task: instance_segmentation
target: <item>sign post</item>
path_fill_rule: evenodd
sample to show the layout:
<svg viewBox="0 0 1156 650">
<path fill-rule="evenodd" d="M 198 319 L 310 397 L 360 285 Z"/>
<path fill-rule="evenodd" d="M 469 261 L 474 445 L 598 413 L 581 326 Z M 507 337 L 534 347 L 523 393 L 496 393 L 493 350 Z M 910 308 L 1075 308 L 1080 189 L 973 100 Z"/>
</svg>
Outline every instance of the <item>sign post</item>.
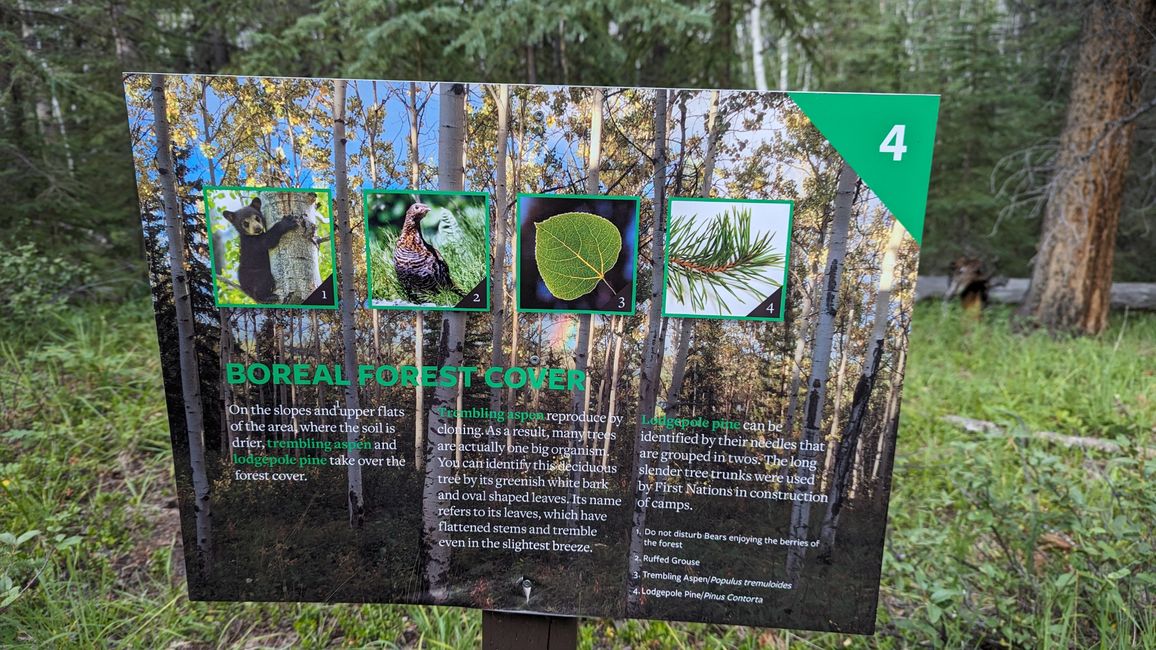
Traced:
<svg viewBox="0 0 1156 650">
<path fill-rule="evenodd" d="M 542 616 L 485 610 L 482 615 L 483 650 L 506 650 L 512 648 L 531 650 L 576 650 L 578 634 L 578 618 L 572 617 Z"/>
</svg>

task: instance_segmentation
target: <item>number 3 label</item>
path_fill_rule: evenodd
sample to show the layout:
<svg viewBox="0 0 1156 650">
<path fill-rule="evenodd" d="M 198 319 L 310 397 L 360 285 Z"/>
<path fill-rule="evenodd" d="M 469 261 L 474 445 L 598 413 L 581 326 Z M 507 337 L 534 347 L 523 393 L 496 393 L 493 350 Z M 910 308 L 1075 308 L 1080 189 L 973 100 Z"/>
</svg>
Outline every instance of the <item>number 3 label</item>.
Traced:
<svg viewBox="0 0 1156 650">
<path fill-rule="evenodd" d="M 904 144 L 905 124 L 896 124 L 891 129 L 879 147 L 879 152 L 892 154 L 892 161 L 901 161 L 904 153 L 908 150 Z"/>
</svg>

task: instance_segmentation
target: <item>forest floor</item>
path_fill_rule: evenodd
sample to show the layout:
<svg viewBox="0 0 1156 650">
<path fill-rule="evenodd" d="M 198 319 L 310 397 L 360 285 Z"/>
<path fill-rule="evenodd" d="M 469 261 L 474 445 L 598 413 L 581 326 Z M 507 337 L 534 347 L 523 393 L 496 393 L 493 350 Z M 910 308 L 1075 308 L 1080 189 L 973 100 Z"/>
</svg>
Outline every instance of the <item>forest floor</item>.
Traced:
<svg viewBox="0 0 1156 650">
<path fill-rule="evenodd" d="M 1038 647 L 1156 648 L 1156 459 L 1139 450 L 1156 444 L 1156 316 L 1115 314 L 1112 330 L 1095 339 L 1055 340 L 1041 334 L 1022 336 L 1010 332 L 1007 311 L 990 310 L 981 324 L 965 321 L 957 311 L 924 304 L 914 319 L 876 637 L 861 637 L 709 625 L 635 621 L 585 621 L 581 628 L 582 648 L 672 648 Z M 0 646 L 197 648 L 378 647 L 474 648 L 480 640 L 479 611 L 424 607 L 191 602 L 186 598 L 167 429 L 150 307 L 142 301 L 129 305 L 82 308 L 52 324 L 0 333 Z M 1025 435 L 1040 430 L 1106 439 L 1123 445 L 1119 453 L 1061 446 Z M 967 433 L 940 420 L 950 414 L 1000 423 L 1007 434 Z"/>
</svg>

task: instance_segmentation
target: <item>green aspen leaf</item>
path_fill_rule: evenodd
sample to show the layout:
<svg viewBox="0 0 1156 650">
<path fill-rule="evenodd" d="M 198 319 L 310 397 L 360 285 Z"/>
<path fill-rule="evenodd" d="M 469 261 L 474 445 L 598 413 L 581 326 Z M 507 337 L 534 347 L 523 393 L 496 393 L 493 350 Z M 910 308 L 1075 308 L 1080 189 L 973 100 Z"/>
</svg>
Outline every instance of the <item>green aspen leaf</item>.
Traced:
<svg viewBox="0 0 1156 650">
<path fill-rule="evenodd" d="M 573 212 L 556 215 L 536 224 L 535 261 L 548 290 L 556 297 L 563 300 L 572 300 L 590 293 L 616 263 L 622 248 L 622 237 L 617 227 L 607 219 L 591 213 Z"/>
</svg>

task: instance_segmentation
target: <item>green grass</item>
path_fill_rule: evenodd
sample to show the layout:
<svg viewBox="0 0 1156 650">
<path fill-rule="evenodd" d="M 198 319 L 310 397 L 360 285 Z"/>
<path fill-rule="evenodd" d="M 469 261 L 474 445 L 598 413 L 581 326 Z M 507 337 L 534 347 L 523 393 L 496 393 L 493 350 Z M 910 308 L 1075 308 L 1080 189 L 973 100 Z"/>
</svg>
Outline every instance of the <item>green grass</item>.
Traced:
<svg viewBox="0 0 1156 650">
<path fill-rule="evenodd" d="M 919 309 L 914 324 L 879 614 L 880 632 L 871 638 L 708 625 L 634 621 L 584 621 L 580 632 L 582 648 L 732 648 L 957 647 L 1156 648 L 1156 458 L 1140 459 L 1136 447 L 1156 447 L 1156 316 L 1116 316 L 1113 329 L 1098 339 L 1060 340 L 1011 333 L 1004 311 L 992 311 L 980 325 L 930 305 Z M 210 648 L 366 646 L 440 648 L 476 648 L 480 637 L 480 613 L 458 609 L 382 606 L 189 602 L 184 593 L 167 434 L 151 314 L 144 301 L 128 306 L 79 309 L 43 327 L 41 340 L 25 332 L 3 332 L 0 345 L 0 647 L 170 647 L 183 641 Z M 960 431 L 938 420 L 945 413 L 997 421 L 1016 434 L 1043 430 L 1113 439 L 1126 447 L 1117 455 L 1058 447 L 1020 436 L 994 437 Z M 1048 541 L 1070 540 L 1066 551 Z"/>
</svg>

